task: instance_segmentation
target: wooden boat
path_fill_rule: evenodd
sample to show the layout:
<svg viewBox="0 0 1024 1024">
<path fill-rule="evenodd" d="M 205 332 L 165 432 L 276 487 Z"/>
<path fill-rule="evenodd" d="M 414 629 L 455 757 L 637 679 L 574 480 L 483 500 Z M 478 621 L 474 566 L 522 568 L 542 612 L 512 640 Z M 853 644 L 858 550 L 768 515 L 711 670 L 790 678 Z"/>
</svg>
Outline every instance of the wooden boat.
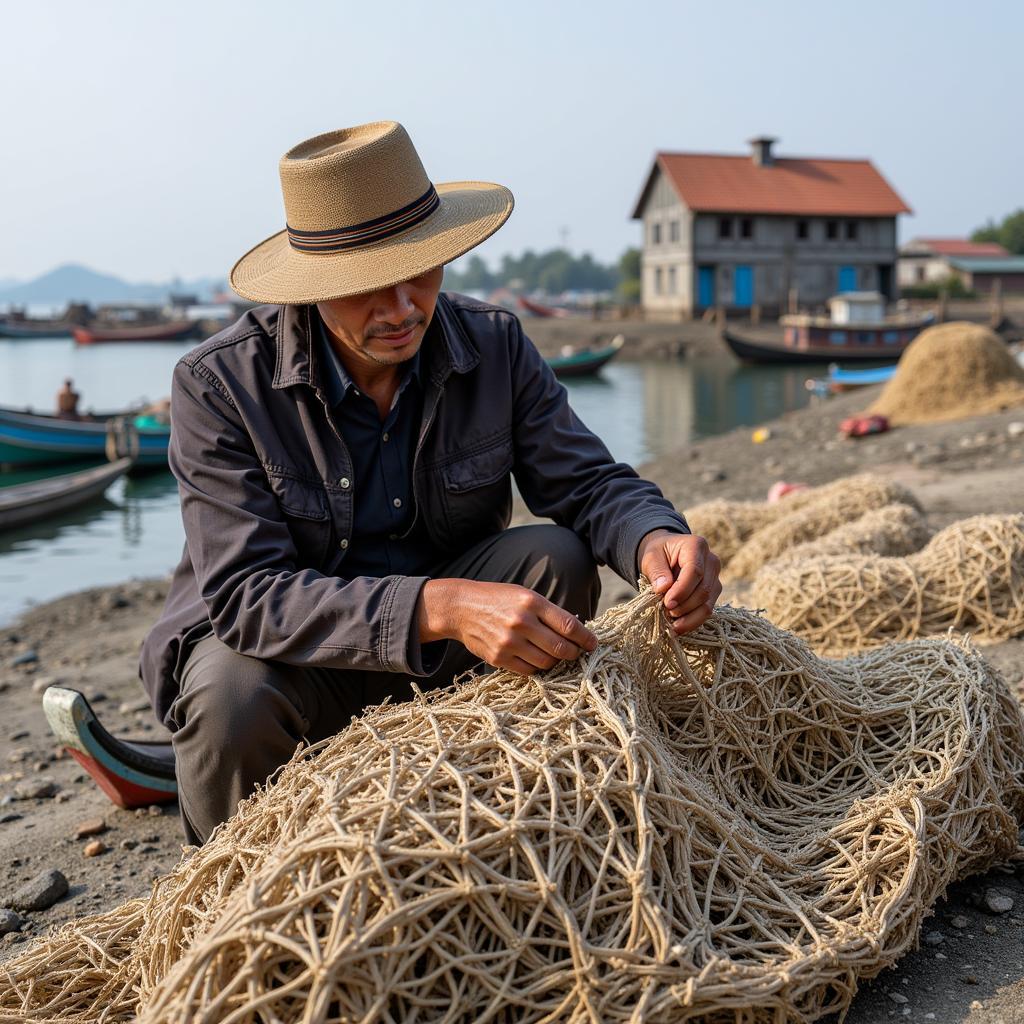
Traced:
<svg viewBox="0 0 1024 1024">
<path fill-rule="evenodd" d="M 559 356 L 550 357 L 546 360 L 558 378 L 573 378 L 595 374 L 619 353 L 624 344 L 624 338 L 621 334 L 614 337 L 608 346 L 596 350 L 586 349 Z"/>
<path fill-rule="evenodd" d="M 190 319 L 168 323 L 110 328 L 75 327 L 72 332 L 77 345 L 116 342 L 161 341 L 178 341 L 192 337 L 198 330 L 198 324 Z"/>
<path fill-rule="evenodd" d="M 53 321 L 9 318 L 3 316 L 0 320 L 0 338 L 22 339 L 49 338 L 66 338 L 71 337 L 74 325 L 67 321 Z"/>
<path fill-rule="evenodd" d="M 0 465 L 24 466 L 90 459 L 102 460 L 108 458 L 108 439 L 114 432 L 115 455 L 135 455 L 135 469 L 166 468 L 170 426 L 136 426 L 135 421 L 139 410 L 128 410 L 117 413 L 96 414 L 73 420 L 45 414 L 0 407 Z"/>
<path fill-rule="evenodd" d="M 523 296 L 518 296 L 518 302 L 522 309 L 536 316 L 544 318 L 563 318 L 571 316 L 569 311 L 561 308 L 548 306 L 531 300 Z"/>
<path fill-rule="evenodd" d="M 34 522 L 76 507 L 99 497 L 114 482 L 128 472 L 132 465 L 132 458 L 122 458 L 114 462 L 83 470 L 0 488 L 0 530 L 10 529 L 28 522 Z"/>
<path fill-rule="evenodd" d="M 113 736 L 98 720 L 84 695 L 74 689 L 51 685 L 43 693 L 43 710 L 52 731 L 60 744 L 90 775 L 112 802 L 126 809 L 173 801 L 177 795 L 174 751 L 170 741 L 127 740 Z"/>
<path fill-rule="evenodd" d="M 876 293 L 845 293 L 830 299 L 832 315 L 828 317 L 794 314 L 779 317 L 779 329 L 764 331 L 739 331 L 723 326 L 722 337 L 734 354 L 744 361 L 760 363 L 793 363 L 845 361 L 866 362 L 896 361 L 920 331 L 934 322 L 934 313 L 885 315 L 883 298 Z"/>
</svg>

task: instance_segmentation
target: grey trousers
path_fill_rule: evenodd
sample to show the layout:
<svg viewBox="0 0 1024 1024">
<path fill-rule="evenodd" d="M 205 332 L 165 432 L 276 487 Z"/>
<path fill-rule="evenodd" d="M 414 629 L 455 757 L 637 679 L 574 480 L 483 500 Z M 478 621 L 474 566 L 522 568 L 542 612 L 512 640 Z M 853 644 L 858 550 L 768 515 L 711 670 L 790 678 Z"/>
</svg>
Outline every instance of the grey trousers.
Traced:
<svg viewBox="0 0 1024 1024">
<path fill-rule="evenodd" d="M 196 643 L 184 666 L 179 694 L 170 713 L 182 818 L 187 840 L 194 845 L 204 843 L 216 826 L 233 815 L 238 803 L 290 759 L 299 743 L 321 741 L 348 726 L 351 717 L 389 697 L 400 702 L 412 696 L 408 674 L 311 668 L 263 660 L 239 654 L 212 635 Z M 520 584 L 534 590 L 584 620 L 594 616 L 600 592 L 597 569 L 588 549 L 572 531 L 551 524 L 512 528 L 481 542 L 433 574 L 437 577 Z M 457 675 L 481 662 L 460 644 L 450 643 L 442 664 L 431 676 L 414 680 L 421 690 L 446 686 Z"/>
</svg>

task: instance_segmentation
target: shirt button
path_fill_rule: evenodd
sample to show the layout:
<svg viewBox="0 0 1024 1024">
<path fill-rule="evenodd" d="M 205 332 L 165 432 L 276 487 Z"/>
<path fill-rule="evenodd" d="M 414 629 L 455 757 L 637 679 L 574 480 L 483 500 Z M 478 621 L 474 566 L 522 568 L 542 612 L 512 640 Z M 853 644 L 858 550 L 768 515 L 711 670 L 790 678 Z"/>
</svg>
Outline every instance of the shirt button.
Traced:
<svg viewBox="0 0 1024 1024">
<path fill-rule="evenodd" d="M 348 538 L 343 538 L 339 544 L 340 549 L 346 550 L 349 544 Z"/>
<path fill-rule="evenodd" d="M 396 497 L 393 501 L 394 508 L 402 508 L 402 500 Z"/>
<path fill-rule="evenodd" d="M 347 490 L 350 486 L 350 481 L 348 477 L 344 477 L 339 480 L 339 484 L 341 488 Z"/>
<path fill-rule="evenodd" d="M 389 440 L 389 434 L 388 432 L 384 432 L 382 436 L 383 443 L 384 442 L 388 442 Z"/>
</svg>

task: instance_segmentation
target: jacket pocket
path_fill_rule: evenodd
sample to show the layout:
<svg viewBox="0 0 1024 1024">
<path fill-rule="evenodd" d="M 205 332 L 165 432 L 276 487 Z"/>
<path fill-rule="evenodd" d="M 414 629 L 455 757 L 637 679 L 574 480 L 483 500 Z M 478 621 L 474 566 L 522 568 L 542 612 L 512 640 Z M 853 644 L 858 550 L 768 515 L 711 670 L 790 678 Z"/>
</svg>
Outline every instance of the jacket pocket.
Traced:
<svg viewBox="0 0 1024 1024">
<path fill-rule="evenodd" d="M 295 547 L 299 568 L 312 568 L 322 571 L 331 537 L 330 516 L 326 493 L 322 486 L 297 477 L 285 471 L 266 469 L 269 484 L 277 500 Z"/>
<path fill-rule="evenodd" d="M 514 461 L 511 439 L 507 437 L 491 447 L 463 455 L 455 454 L 440 467 L 437 491 L 442 503 L 448 543 L 453 550 L 463 550 L 480 539 L 501 531 L 507 526 L 511 511 L 511 473 Z"/>
</svg>

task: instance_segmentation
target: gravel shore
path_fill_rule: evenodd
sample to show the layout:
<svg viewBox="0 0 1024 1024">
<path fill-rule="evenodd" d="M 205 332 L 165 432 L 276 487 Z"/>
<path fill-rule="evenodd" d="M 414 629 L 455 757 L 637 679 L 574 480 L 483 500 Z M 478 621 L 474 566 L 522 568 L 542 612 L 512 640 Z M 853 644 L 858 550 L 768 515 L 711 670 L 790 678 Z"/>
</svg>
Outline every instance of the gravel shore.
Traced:
<svg viewBox="0 0 1024 1024">
<path fill-rule="evenodd" d="M 148 580 L 74 594 L 33 609 L 0 632 L 0 701 L 5 712 L 0 727 L 0 909 L 0 955 L 3 959 L 54 924 L 111 907 L 147 892 L 152 879 L 176 863 L 183 838 L 175 806 L 127 811 L 115 809 L 75 762 L 57 750 L 40 708 L 40 695 L 45 686 L 58 681 L 85 691 L 109 729 L 120 735 L 152 738 L 162 734 L 142 694 L 135 667 L 139 641 L 159 613 L 167 581 Z M 837 437 L 839 419 L 868 405 L 875 395 L 865 391 L 835 398 L 773 421 L 767 442 L 754 444 L 748 427 L 705 440 L 641 468 L 682 509 L 716 497 L 763 499 L 770 484 L 780 479 L 817 484 L 867 469 L 897 479 L 916 492 L 934 529 L 972 514 L 1020 512 L 1024 507 L 1024 408 L 953 423 L 906 427 L 855 442 Z M 852 1024 L 894 1019 L 981 1024 L 1024 1021 L 1024 870 L 1011 866 L 955 885 L 923 927 L 920 948 L 861 990 L 846 1021 Z M 1024 696 L 1024 637 L 982 650 L 1017 692 Z M 632 591 L 605 569 L 602 608 L 617 602 Z M 21 890 L 32 883 L 42 895 L 35 903 L 45 909 L 27 909 Z M 66 894 L 50 874 L 57 871 L 68 881 Z"/>
</svg>

